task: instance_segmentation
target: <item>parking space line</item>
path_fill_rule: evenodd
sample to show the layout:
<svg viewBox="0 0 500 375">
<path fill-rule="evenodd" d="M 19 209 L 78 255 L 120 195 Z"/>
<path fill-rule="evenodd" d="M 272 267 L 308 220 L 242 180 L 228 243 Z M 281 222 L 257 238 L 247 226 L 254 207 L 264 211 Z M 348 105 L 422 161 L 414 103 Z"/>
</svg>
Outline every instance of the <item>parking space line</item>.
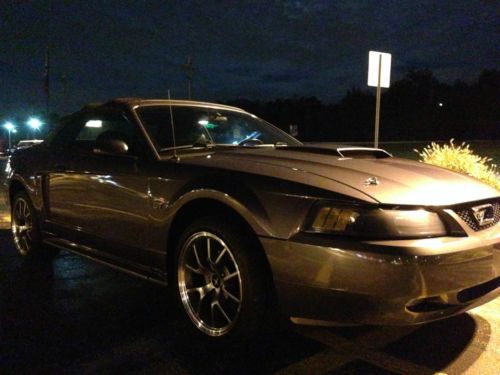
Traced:
<svg viewBox="0 0 500 375">
<path fill-rule="evenodd" d="M 389 344 L 394 342 L 412 333 L 420 327 L 418 326 L 385 326 L 383 327 L 378 327 L 372 331 L 369 332 L 354 339 L 353 341 L 360 344 L 367 348 L 378 349 L 383 348 Z"/>
<path fill-rule="evenodd" d="M 359 359 L 389 371 L 401 374 L 446 374 L 436 370 L 401 359 L 392 356 L 374 349 L 366 347 L 355 340 L 351 341 L 336 335 L 324 329 L 310 328 L 305 329 L 300 329 L 300 333 L 307 337 L 320 342 L 330 347 L 337 355 Z"/>
<path fill-rule="evenodd" d="M 4 206 L 0 206 L 0 225 L 0 229 L 6 229 L 10 228 L 10 224 L 11 218 L 9 213 L 8 213 L 7 209 L 1 209 Z"/>
<path fill-rule="evenodd" d="M 323 374 L 331 372 L 340 368 L 344 365 L 356 359 L 351 355 L 347 356 L 338 354 L 336 350 L 330 348 L 303 359 L 275 372 L 276 375 L 303 374 Z"/>
</svg>

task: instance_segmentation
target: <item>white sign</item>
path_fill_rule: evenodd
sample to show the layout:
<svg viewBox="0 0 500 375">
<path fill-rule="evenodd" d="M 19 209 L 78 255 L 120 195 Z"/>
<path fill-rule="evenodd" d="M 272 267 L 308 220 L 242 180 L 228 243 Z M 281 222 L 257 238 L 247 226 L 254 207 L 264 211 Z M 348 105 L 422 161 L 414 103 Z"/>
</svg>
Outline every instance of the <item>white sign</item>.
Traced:
<svg viewBox="0 0 500 375">
<path fill-rule="evenodd" d="M 369 58 L 368 81 L 368 86 L 373 86 L 377 87 L 379 82 L 379 70 L 380 72 L 380 87 L 386 88 L 390 88 L 390 81 L 391 59 L 391 54 L 373 51 L 369 51 Z M 379 67 L 380 63 L 382 65 Z"/>
</svg>

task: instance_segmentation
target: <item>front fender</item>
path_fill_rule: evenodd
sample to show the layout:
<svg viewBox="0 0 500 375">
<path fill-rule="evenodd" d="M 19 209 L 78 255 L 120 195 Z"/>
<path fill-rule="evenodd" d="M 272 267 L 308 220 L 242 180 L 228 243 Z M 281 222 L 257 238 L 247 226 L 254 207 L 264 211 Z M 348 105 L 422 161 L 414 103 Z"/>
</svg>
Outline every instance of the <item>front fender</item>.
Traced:
<svg viewBox="0 0 500 375">
<path fill-rule="evenodd" d="M 12 174 L 6 183 L 6 190 L 5 195 L 7 204 L 11 204 L 10 200 L 11 192 L 14 190 L 23 190 L 27 193 L 33 204 L 38 211 L 41 207 L 42 203 L 40 196 L 38 193 L 38 188 L 36 180 L 34 176 L 26 178 L 18 174 Z"/>
<path fill-rule="evenodd" d="M 288 239 L 302 229 L 302 225 L 311 206 L 317 199 L 319 191 L 313 191 L 305 186 L 259 176 L 247 176 L 243 174 L 233 174 L 229 177 L 214 174 L 210 176 L 203 176 L 196 181 L 179 186 L 174 194 L 170 195 L 170 199 L 165 200 L 165 209 L 161 214 L 156 209 L 153 215 L 162 215 L 156 219 L 165 225 L 168 233 L 171 223 L 180 209 L 193 200 L 202 199 L 209 199 L 223 204 L 230 208 L 242 217 L 258 236 Z M 173 186 L 170 180 L 152 179 L 150 183 L 150 192 L 155 197 L 168 197 L 168 188 Z"/>
<path fill-rule="evenodd" d="M 216 201 L 229 207 L 241 216 L 250 226 L 257 235 L 262 236 L 269 236 L 274 237 L 274 234 L 270 224 L 269 219 L 259 202 L 250 203 L 250 207 L 241 202 L 233 196 L 225 192 L 217 190 L 200 188 L 193 190 L 187 192 L 178 198 L 170 207 L 171 215 L 173 219 L 180 209 L 190 202 L 200 199 L 208 199 Z M 169 219 L 169 223 L 173 222 Z"/>
</svg>

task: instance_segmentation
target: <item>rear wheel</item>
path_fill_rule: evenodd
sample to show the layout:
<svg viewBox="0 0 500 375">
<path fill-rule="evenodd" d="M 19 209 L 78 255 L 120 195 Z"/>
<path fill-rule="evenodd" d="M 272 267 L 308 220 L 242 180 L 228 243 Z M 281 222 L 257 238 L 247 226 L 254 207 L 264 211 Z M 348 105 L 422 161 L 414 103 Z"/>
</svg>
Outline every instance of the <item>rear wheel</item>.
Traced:
<svg viewBox="0 0 500 375">
<path fill-rule="evenodd" d="M 177 279 L 178 295 L 189 322 L 200 333 L 212 338 L 246 337 L 256 334 L 262 326 L 268 293 L 265 275 L 267 271 L 257 255 L 258 249 L 251 246 L 255 242 L 248 231 L 223 217 L 207 217 L 196 221 L 186 229 L 181 237 L 177 251 Z"/>
<path fill-rule="evenodd" d="M 16 194 L 12 202 L 11 217 L 11 229 L 15 246 L 20 255 L 24 257 L 33 257 L 43 255 L 51 257 L 55 256 L 57 254 L 57 250 L 44 248 L 37 218 L 35 210 L 28 195 L 23 191 Z"/>
</svg>

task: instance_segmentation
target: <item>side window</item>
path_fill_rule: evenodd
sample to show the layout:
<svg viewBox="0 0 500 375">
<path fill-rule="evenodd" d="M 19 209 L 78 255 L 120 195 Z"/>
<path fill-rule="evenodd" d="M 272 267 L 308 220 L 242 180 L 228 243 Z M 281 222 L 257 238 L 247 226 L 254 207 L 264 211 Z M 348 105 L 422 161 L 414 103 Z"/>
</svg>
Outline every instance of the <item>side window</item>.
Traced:
<svg viewBox="0 0 500 375">
<path fill-rule="evenodd" d="M 130 154 L 137 154 L 141 152 L 141 143 L 142 135 L 140 134 L 136 125 L 130 122 L 119 112 L 110 112 L 108 113 L 98 113 L 95 115 L 87 116 L 83 122 L 73 142 L 74 147 L 82 151 L 90 151 L 95 147 L 95 142 L 104 139 L 111 137 L 123 140 L 129 147 Z"/>
<path fill-rule="evenodd" d="M 75 114 L 66 117 L 62 120 L 58 127 L 51 133 L 46 141 L 50 143 L 52 147 L 60 148 L 61 147 L 70 147 L 74 140 L 76 135 L 84 123 L 84 117 L 80 114 Z"/>
</svg>

